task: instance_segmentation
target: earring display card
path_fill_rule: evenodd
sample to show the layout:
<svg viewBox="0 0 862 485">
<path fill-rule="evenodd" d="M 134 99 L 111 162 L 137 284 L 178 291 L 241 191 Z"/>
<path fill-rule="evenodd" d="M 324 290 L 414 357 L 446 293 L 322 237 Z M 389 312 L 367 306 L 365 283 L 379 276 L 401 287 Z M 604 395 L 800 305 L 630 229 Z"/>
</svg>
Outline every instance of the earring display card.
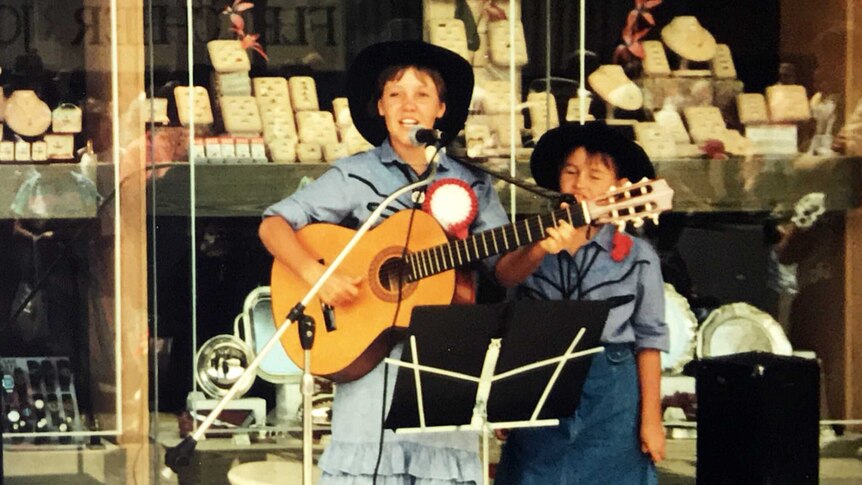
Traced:
<svg viewBox="0 0 862 485">
<path fill-rule="evenodd" d="M 318 163 L 322 162 L 323 157 L 321 145 L 314 143 L 298 143 L 296 146 L 296 154 L 297 158 L 300 163 Z"/>
<path fill-rule="evenodd" d="M 283 99 L 287 98 L 289 104 L 289 92 L 287 79 L 280 77 L 258 77 L 253 79 L 254 95 L 260 102 L 262 99 L 273 98 Z"/>
<path fill-rule="evenodd" d="M 719 139 L 723 136 L 726 129 L 725 123 L 719 108 L 712 106 L 696 106 L 684 108 L 684 114 L 689 128 L 689 132 L 696 143 L 702 143 L 709 139 L 714 138 Z"/>
<path fill-rule="evenodd" d="M 296 163 L 297 159 L 296 148 L 296 143 L 294 140 L 284 139 L 275 139 L 267 144 L 269 151 L 271 160 L 275 163 Z"/>
<path fill-rule="evenodd" d="M 737 72 L 734 64 L 729 46 L 726 44 L 717 44 L 716 49 L 716 54 L 710 62 L 713 75 L 717 78 L 734 79 L 737 77 Z"/>
<path fill-rule="evenodd" d="M 0 141 L 0 162 L 13 162 L 15 158 L 15 143 L 11 141 Z"/>
<path fill-rule="evenodd" d="M 347 145 L 350 154 L 354 154 L 369 150 L 375 147 L 362 137 L 355 125 L 351 124 L 350 126 L 340 127 L 340 140 Z"/>
<path fill-rule="evenodd" d="M 774 85 L 766 88 L 766 97 L 769 109 L 770 118 L 773 123 L 778 123 L 802 121 L 809 119 L 811 116 L 810 106 L 805 87 L 800 85 Z"/>
<path fill-rule="evenodd" d="M 768 123 L 769 119 L 765 97 L 759 93 L 745 93 L 737 96 L 737 110 L 739 119 L 742 124 L 757 124 Z"/>
<path fill-rule="evenodd" d="M 488 32 L 492 64 L 500 66 L 508 66 L 510 61 L 509 54 L 511 47 L 509 32 L 509 22 L 506 20 L 491 22 L 488 27 Z M 522 23 L 518 20 L 514 27 L 515 33 L 514 37 L 515 41 L 515 66 L 520 67 L 528 64 L 528 56 L 524 31 Z"/>
<path fill-rule="evenodd" d="M 298 137 L 293 111 L 290 108 L 289 97 L 279 97 L 269 98 L 258 98 L 258 105 L 263 125 L 263 133 L 265 139 L 268 143 L 276 139 L 291 139 L 295 143 Z"/>
<path fill-rule="evenodd" d="M 641 122 L 636 125 L 634 129 L 637 141 L 652 159 L 664 159 L 677 157 L 677 152 L 673 137 L 670 132 L 655 122 Z"/>
<path fill-rule="evenodd" d="M 297 113 L 296 118 L 299 131 L 299 138 L 300 142 L 324 145 L 338 143 L 338 138 L 334 120 L 332 114 L 327 111 L 302 111 Z"/>
<path fill-rule="evenodd" d="M 180 123 L 184 126 L 188 126 L 191 122 L 190 112 L 194 111 L 194 123 L 197 125 L 208 125 L 212 124 L 214 119 L 208 92 L 204 87 L 198 86 L 194 86 L 194 100 L 192 101 L 191 89 L 186 86 L 179 86 L 174 89 L 175 100 Z"/>
<path fill-rule="evenodd" d="M 242 46 L 240 40 L 212 40 L 207 43 L 208 52 L 214 69 L 220 73 L 225 73 L 250 70 L 250 60 L 247 52 Z"/>
<path fill-rule="evenodd" d="M 669 62 L 662 42 L 656 40 L 642 41 L 642 43 L 645 54 L 643 61 L 643 67 L 644 73 L 650 76 L 669 76 L 671 73 Z"/>
<path fill-rule="evenodd" d="M 291 101 L 294 111 L 319 111 L 319 104 L 315 82 L 313 78 L 308 76 L 293 76 L 288 81 Z"/>
<path fill-rule="evenodd" d="M 527 102 L 529 109 L 532 136 L 534 140 L 537 140 L 548 130 L 559 126 L 559 116 L 557 110 L 555 98 L 553 94 L 545 92 L 532 92 L 527 95 Z"/>
<path fill-rule="evenodd" d="M 333 112 L 335 119 L 336 125 L 340 128 L 353 125 L 352 115 L 350 114 L 348 99 L 345 97 L 337 97 L 332 100 Z"/>
<path fill-rule="evenodd" d="M 82 425 L 73 376 L 69 360 L 64 357 L 31 357 L 27 358 L 0 358 L 0 378 L 2 382 L 0 389 L 0 404 L 2 411 L 1 421 L 4 435 L 10 436 L 15 443 L 15 434 L 24 433 L 62 433 L 82 430 Z M 36 438 L 35 443 L 48 443 L 47 438 Z M 60 437 L 59 442 L 69 442 L 71 439 Z"/>
<path fill-rule="evenodd" d="M 16 141 L 15 144 L 15 162 L 27 162 L 31 161 L 31 144 L 25 141 Z"/>
<path fill-rule="evenodd" d="M 261 118 L 255 98 L 251 96 L 226 96 L 220 98 L 220 103 L 225 130 L 233 136 L 242 137 L 252 137 L 260 135 L 262 130 Z"/>
<path fill-rule="evenodd" d="M 469 60 L 470 56 L 464 23 L 459 19 L 450 18 L 431 21 L 428 26 L 430 43 L 445 48 L 454 52 Z"/>
<path fill-rule="evenodd" d="M 337 143 L 333 144 L 329 144 L 323 145 L 323 157 L 325 162 L 331 163 L 336 161 L 342 158 L 349 156 L 349 151 L 347 145 L 343 143 Z"/>
<path fill-rule="evenodd" d="M 472 158 L 479 157 L 485 154 L 485 149 L 490 145 L 491 135 L 491 130 L 489 126 L 485 124 L 473 123 L 467 123 L 465 127 L 465 138 L 467 155 Z"/>
<path fill-rule="evenodd" d="M 213 75 L 213 84 L 215 88 L 217 96 L 251 96 L 252 90 L 251 80 L 248 71 L 236 71 L 238 72 L 222 73 L 215 72 Z"/>
<path fill-rule="evenodd" d="M 68 103 L 63 103 L 52 112 L 52 131 L 55 133 L 80 133 L 82 130 L 82 111 L 78 106 Z"/>
</svg>

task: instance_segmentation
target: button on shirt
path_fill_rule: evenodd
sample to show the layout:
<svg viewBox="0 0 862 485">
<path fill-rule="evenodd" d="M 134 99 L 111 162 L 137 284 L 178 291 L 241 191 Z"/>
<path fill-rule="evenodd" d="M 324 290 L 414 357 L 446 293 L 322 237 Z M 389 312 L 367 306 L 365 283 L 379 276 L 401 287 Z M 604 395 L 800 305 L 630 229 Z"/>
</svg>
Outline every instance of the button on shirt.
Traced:
<svg viewBox="0 0 862 485">
<path fill-rule="evenodd" d="M 633 237 L 633 245 L 628 255 L 621 261 L 614 261 L 611 257 L 615 227 L 609 224 L 603 227 L 596 236 L 585 244 L 573 255 L 563 251 L 556 255 L 547 255 L 536 271 L 517 287 L 516 295 L 520 298 L 559 300 L 600 300 L 613 298 L 620 301 L 631 300 L 611 309 L 601 336 L 602 343 L 614 343 L 633 344 L 635 349 L 652 348 L 667 352 L 669 346 L 668 329 L 664 319 L 664 294 L 659 259 L 656 253 L 646 241 Z"/>
</svg>

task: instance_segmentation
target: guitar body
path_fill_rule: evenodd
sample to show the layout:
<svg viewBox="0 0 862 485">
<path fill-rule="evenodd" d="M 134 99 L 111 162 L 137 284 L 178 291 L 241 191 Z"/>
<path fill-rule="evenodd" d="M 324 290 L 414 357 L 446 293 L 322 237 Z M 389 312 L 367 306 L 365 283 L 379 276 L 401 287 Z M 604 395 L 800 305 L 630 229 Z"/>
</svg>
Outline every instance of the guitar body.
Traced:
<svg viewBox="0 0 862 485">
<path fill-rule="evenodd" d="M 311 373 L 340 382 L 354 380 L 366 374 L 386 356 L 397 337 L 392 331 L 408 327 L 413 307 L 420 305 L 449 304 L 452 300 L 456 285 L 455 270 L 449 270 L 412 282 L 404 282 L 400 289 L 396 280 L 386 278 L 387 270 L 380 271 L 383 264 L 401 257 L 412 213 L 413 219 L 408 251 L 412 252 L 448 242 L 445 233 L 433 217 L 423 211 L 400 211 L 366 233 L 338 268 L 339 272 L 352 276 L 363 276 L 364 280 L 359 287 L 359 295 L 351 304 L 334 308 L 335 330 L 327 331 L 320 299 L 313 298 L 304 312 L 315 320 L 315 338 L 311 353 Z M 356 232 L 333 224 L 321 223 L 307 226 L 297 232 L 297 237 L 308 252 L 328 265 L 333 261 Z M 284 265 L 276 261 L 272 267 L 271 282 L 272 308 L 276 325 L 283 323 L 290 309 L 306 295 L 311 287 Z M 304 356 L 296 330 L 287 330 L 280 340 L 287 354 L 300 368 L 304 367 Z"/>
</svg>

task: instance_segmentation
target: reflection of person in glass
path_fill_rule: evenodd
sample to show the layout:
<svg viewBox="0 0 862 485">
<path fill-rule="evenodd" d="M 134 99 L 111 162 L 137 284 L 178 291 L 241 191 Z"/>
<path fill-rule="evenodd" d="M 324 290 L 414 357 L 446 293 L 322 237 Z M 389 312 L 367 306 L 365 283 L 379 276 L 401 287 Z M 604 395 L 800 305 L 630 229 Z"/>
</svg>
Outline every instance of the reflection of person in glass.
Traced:
<svg viewBox="0 0 862 485">
<path fill-rule="evenodd" d="M 668 330 L 664 318 L 664 292 L 659 259 L 653 248 L 643 240 L 618 231 L 614 225 L 574 227 L 562 221 L 557 228 L 547 228 L 547 238 L 502 257 L 495 268 L 499 282 L 515 288 L 518 297 L 537 299 L 603 300 L 613 298 L 621 302 L 609 313 L 601 338 L 605 351 L 593 357 L 576 413 L 561 420 L 559 426 L 510 431 L 497 472 L 496 484 L 572 484 L 579 483 L 646 484 L 657 483 L 654 463 L 664 458 L 665 439 L 660 408 L 660 352 L 669 350 Z M 531 158 L 531 170 L 539 186 L 573 195 L 579 200 L 593 199 L 626 182 L 655 177 L 653 167 L 642 149 L 601 122 L 584 125 L 566 125 L 548 132 L 540 139 Z"/>
<path fill-rule="evenodd" d="M 459 56 L 447 50 L 421 42 L 401 41 L 373 45 L 359 54 L 348 72 L 348 96 L 352 118 L 359 132 L 377 148 L 339 161 L 317 180 L 266 210 L 259 232 L 262 241 L 274 257 L 311 285 L 323 274 L 325 267 L 306 252 L 295 236 L 295 231 L 312 222 L 330 222 L 356 229 L 388 194 L 425 173 L 428 168 L 424 147 L 412 145 L 409 132 L 417 126 L 442 129 L 445 138 L 454 136 L 463 125 L 472 92 L 473 79 L 471 66 Z M 384 405 L 390 406 L 396 374 L 381 363 L 360 379 L 338 385 L 333 406 L 332 441 L 320 459 L 319 465 L 323 472 L 321 483 L 372 483 L 374 474 L 378 476 L 377 483 L 479 483 L 482 478 L 476 433 L 427 433 L 399 435 L 382 430 L 381 422 Z M 488 178 L 441 154 L 436 178 L 458 178 L 474 189 L 478 202 L 478 214 L 469 229 L 474 233 L 506 223 L 506 215 Z M 336 272 L 319 291 L 320 300 L 336 307 L 351 304 L 366 281 L 359 275 Z M 384 212 L 384 217 L 415 205 L 407 193 Z M 402 351 L 399 343 L 389 355 L 397 358 Z"/>
</svg>

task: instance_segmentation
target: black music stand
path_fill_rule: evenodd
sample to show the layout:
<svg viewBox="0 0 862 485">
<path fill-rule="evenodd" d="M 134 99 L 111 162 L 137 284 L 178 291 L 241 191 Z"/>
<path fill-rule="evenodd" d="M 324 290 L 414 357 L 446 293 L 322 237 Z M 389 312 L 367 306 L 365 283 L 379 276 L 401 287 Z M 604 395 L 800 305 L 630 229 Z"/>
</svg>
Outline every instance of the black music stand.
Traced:
<svg viewBox="0 0 862 485">
<path fill-rule="evenodd" d="M 600 352 L 599 339 L 612 304 L 605 301 L 522 301 L 483 305 L 420 306 L 413 309 L 409 335 L 400 360 L 386 359 L 387 364 L 399 367 L 391 406 L 384 427 L 402 432 L 433 432 L 459 430 L 482 431 L 484 463 L 488 458 L 488 438 L 492 429 L 557 425 L 560 418 L 572 415 L 578 405 L 581 391 L 593 354 Z M 489 482 L 485 465 L 485 483 Z"/>
</svg>

